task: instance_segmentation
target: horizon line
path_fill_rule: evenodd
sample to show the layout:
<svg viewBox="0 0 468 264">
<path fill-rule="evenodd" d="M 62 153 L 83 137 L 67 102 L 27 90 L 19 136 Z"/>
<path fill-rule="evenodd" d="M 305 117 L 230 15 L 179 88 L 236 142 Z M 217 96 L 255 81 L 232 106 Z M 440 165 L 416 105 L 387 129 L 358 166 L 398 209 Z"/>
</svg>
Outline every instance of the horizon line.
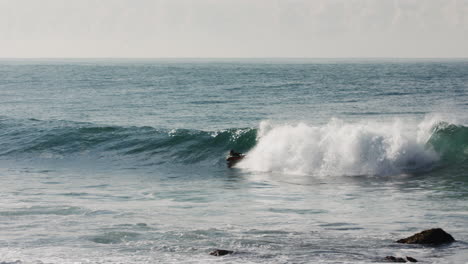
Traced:
<svg viewBox="0 0 468 264">
<path fill-rule="evenodd" d="M 371 59 L 369 60 L 378 59 L 393 59 L 397 60 L 402 59 L 402 60 L 409 59 L 423 59 L 421 60 L 430 59 L 468 59 L 468 57 L 0 57 L 0 60 L 6 60 L 10 59 L 15 60 L 54 60 L 58 59 L 73 60 L 92 59 L 93 60 L 97 59 L 132 60 L 194 60 L 207 60 L 211 59 L 216 60 L 260 60 L 264 59 L 277 60 L 309 60 L 344 59 Z"/>
</svg>

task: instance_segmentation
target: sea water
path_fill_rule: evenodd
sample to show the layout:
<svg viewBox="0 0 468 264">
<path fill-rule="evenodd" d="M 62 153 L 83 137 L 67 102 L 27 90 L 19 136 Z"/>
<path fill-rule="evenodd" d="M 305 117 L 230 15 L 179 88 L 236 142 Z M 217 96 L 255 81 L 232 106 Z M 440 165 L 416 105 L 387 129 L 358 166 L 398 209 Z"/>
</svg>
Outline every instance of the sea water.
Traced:
<svg viewBox="0 0 468 264">
<path fill-rule="evenodd" d="M 413 257 L 425 263 L 468 263 L 468 60 L 155 60 L 57 60 L 0 60 L 0 263 L 380 263 L 386 256 Z M 457 242 L 439 247 L 396 244 L 396 240 L 433 227 L 440 227 L 454 236 Z M 246 158 L 230 170 L 224 161 L 230 148 L 247 154 Z M 221 257 L 209 256 L 210 251 L 218 248 L 232 250 L 234 254 Z"/>
</svg>

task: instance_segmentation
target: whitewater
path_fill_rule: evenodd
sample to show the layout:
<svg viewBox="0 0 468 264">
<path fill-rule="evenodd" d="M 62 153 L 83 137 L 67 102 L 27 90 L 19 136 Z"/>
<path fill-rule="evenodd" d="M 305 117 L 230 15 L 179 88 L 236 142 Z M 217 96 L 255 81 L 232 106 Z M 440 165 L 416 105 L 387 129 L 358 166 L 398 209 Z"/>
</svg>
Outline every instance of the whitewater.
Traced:
<svg viewBox="0 0 468 264">
<path fill-rule="evenodd" d="M 318 127 L 305 124 L 271 126 L 268 122 L 261 122 L 258 138 L 259 142 L 238 167 L 260 171 L 276 171 L 288 174 L 296 174 L 320 176 L 371 175 L 380 176 L 396 175 L 414 172 L 421 172 L 433 170 L 447 154 L 443 151 L 436 152 L 442 148 L 446 140 L 453 141 L 457 140 L 450 135 L 448 130 L 453 129 L 464 135 L 458 155 L 463 158 L 466 156 L 466 145 L 467 127 L 460 125 L 448 124 L 433 117 L 424 119 L 420 124 L 406 123 L 398 119 L 388 123 L 367 122 L 351 123 L 346 123 L 341 120 L 333 119 L 324 126 Z M 450 152 L 456 151 L 454 145 Z M 441 136 L 445 139 L 437 139 Z"/>
<path fill-rule="evenodd" d="M 0 264 L 57 263 L 386 263 L 385 256 L 412 257 L 423 263 L 467 263 L 468 253 L 468 62 L 464 60 L 265 60 L 93 60 L 58 59 L 54 60 L 0 60 L 0 243 Z M 454 236 L 457 242 L 439 247 L 396 244 L 395 240 L 438 226 Z M 227 168 L 226 158 L 231 148 L 247 156 L 233 168 Z M 208 254 L 216 249 L 232 250 L 235 254 L 219 257 Z"/>
</svg>

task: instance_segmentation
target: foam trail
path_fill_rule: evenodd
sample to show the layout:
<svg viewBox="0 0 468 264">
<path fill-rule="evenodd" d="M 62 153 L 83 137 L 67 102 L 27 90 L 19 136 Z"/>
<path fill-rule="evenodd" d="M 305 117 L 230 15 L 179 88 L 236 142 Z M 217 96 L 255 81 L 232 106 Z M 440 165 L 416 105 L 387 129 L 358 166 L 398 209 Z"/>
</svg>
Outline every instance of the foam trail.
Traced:
<svg viewBox="0 0 468 264">
<path fill-rule="evenodd" d="M 392 175 L 431 169 L 440 157 L 426 142 L 431 135 L 431 129 L 438 121 L 433 118 L 429 118 L 418 124 L 413 122 L 398 120 L 384 123 L 371 121 L 354 123 L 347 123 L 338 119 L 332 119 L 324 126 L 312 126 L 305 123 L 278 125 L 272 125 L 267 121 L 261 122 L 258 134 L 257 145 L 248 154 L 246 159 L 238 165 L 238 167 L 255 171 L 271 171 L 292 174 L 299 174 L 320 176 L 339 175 Z"/>
</svg>

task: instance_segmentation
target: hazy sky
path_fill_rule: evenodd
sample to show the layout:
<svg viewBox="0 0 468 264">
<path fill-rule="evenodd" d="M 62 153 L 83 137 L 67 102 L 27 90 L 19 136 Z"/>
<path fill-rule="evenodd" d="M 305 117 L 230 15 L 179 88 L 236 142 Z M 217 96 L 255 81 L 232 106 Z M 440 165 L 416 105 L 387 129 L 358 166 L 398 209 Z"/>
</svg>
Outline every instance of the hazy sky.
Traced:
<svg viewBox="0 0 468 264">
<path fill-rule="evenodd" d="M 0 0 L 0 57 L 227 57 L 468 57 L 468 0 Z"/>
</svg>

